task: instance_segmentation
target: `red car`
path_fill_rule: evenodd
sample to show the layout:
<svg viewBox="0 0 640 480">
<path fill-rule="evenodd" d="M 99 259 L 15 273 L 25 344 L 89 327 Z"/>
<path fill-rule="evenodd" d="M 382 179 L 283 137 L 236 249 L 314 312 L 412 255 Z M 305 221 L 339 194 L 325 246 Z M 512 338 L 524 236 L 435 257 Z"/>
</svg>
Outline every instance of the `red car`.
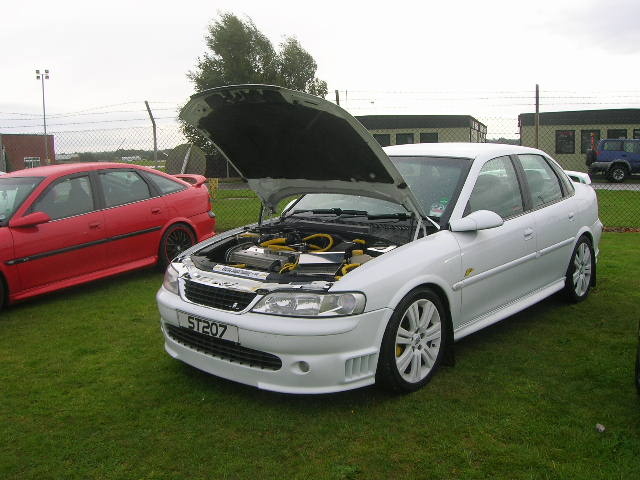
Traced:
<svg viewBox="0 0 640 480">
<path fill-rule="evenodd" d="M 80 163 L 76 164 L 47 166 L 17 171 L 0 177 L 0 306 L 52 291 L 155 264 L 166 265 L 172 258 L 191 246 L 214 235 L 215 219 L 204 177 L 197 175 L 172 176 L 147 168 L 119 163 Z"/>
</svg>

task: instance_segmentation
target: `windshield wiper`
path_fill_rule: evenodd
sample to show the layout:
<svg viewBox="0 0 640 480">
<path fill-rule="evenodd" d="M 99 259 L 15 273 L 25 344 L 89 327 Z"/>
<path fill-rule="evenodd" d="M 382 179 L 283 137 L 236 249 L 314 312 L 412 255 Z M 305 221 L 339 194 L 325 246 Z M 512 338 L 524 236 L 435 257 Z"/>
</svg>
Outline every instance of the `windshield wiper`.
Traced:
<svg viewBox="0 0 640 480">
<path fill-rule="evenodd" d="M 384 219 L 390 219 L 407 220 L 413 218 L 413 214 L 411 213 L 397 212 L 399 213 L 380 214 L 368 215 L 367 218 L 371 220 Z"/>
<path fill-rule="evenodd" d="M 294 210 L 291 215 L 301 214 L 301 213 L 324 214 L 332 214 L 338 216 L 346 215 L 363 216 L 367 216 L 369 212 L 361 210 L 345 210 L 338 208 L 331 208 L 327 209 L 312 209 Z"/>
</svg>

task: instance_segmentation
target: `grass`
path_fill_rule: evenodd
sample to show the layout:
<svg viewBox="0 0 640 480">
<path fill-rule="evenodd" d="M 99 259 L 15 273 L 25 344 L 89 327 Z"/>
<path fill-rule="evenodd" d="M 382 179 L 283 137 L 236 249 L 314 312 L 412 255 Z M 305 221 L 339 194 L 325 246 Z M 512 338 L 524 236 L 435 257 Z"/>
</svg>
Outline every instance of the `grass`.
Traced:
<svg viewBox="0 0 640 480">
<path fill-rule="evenodd" d="M 632 191 L 624 191 L 596 190 L 599 204 L 599 212 L 600 218 L 604 225 L 608 227 L 640 227 L 640 190 Z"/>
<path fill-rule="evenodd" d="M 217 230 L 221 231 L 256 222 L 261 204 L 252 190 L 244 190 L 218 190 L 216 199 L 213 203 L 213 209 L 217 216 Z M 595 190 L 598 196 L 600 217 L 604 225 L 610 227 L 640 227 L 640 191 L 621 191 Z M 280 204 L 281 208 L 286 204 L 287 199 Z"/>
<path fill-rule="evenodd" d="M 273 394 L 219 379 L 172 360 L 163 350 L 154 296 L 162 275 L 148 270 L 45 297 L 5 310 L 0 316 L 0 479 L 17 479 L 318 479 L 455 478 L 555 479 L 640 478 L 640 400 L 633 387 L 632 373 L 637 337 L 637 309 L 640 299 L 638 234 L 604 234 L 596 289 L 586 302 L 570 306 L 557 296 L 455 344 L 457 366 L 443 368 L 426 388 L 412 395 L 395 396 L 370 388 L 338 394 L 307 397 Z M 603 434 L 596 431 L 597 422 L 607 427 Z"/>
</svg>

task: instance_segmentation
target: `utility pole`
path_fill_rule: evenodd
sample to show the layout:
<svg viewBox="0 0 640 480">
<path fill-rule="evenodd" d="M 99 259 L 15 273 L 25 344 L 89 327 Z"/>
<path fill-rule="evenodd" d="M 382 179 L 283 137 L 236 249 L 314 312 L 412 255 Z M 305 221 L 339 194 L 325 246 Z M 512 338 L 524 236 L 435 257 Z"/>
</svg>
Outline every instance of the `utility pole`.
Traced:
<svg viewBox="0 0 640 480">
<path fill-rule="evenodd" d="M 36 79 L 41 80 L 42 92 L 43 118 L 44 133 L 45 155 L 45 164 L 48 164 L 49 160 L 48 143 L 46 124 L 46 119 L 45 96 L 45 91 L 44 80 L 49 78 L 49 70 L 45 68 L 44 73 L 41 74 L 40 70 L 36 68 Z"/>
<path fill-rule="evenodd" d="M 340 105 L 339 90 L 336 89 L 335 91 L 335 95 L 336 103 L 338 106 Z"/>
</svg>

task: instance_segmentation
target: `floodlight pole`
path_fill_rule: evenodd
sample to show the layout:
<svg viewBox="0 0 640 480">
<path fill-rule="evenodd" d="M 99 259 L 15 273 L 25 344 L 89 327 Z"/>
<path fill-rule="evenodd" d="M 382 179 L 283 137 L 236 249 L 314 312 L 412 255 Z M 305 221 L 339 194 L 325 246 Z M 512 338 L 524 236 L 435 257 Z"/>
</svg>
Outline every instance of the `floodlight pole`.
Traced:
<svg viewBox="0 0 640 480">
<path fill-rule="evenodd" d="M 36 79 L 41 80 L 42 94 L 43 116 L 44 135 L 45 151 L 45 165 L 49 162 L 48 142 L 46 124 L 46 116 L 45 95 L 45 91 L 44 80 L 49 78 L 49 70 L 45 69 L 41 75 L 40 70 L 36 69 Z"/>
</svg>

